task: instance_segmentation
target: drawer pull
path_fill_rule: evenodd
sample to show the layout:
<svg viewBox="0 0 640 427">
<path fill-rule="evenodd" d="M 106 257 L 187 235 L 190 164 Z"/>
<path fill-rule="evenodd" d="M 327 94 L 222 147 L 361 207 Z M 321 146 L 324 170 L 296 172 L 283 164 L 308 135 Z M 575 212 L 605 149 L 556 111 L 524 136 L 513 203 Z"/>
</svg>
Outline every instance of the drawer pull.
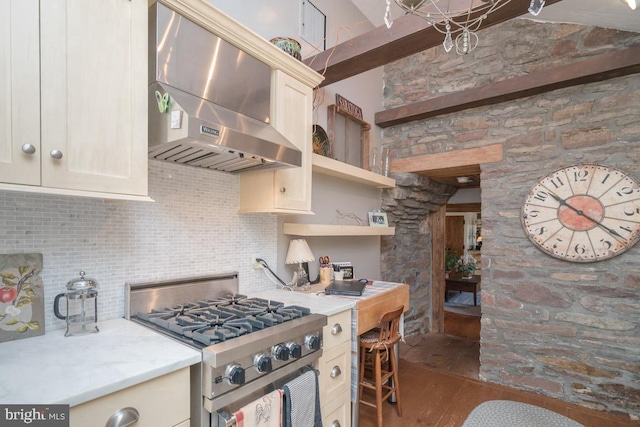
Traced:
<svg viewBox="0 0 640 427">
<path fill-rule="evenodd" d="M 331 370 L 330 375 L 331 378 L 335 378 L 340 375 L 341 375 L 341 369 L 338 367 L 340 366 L 333 366 L 335 367 Z"/>
<path fill-rule="evenodd" d="M 334 420 L 331 425 L 331 427 L 341 427 L 341 426 L 338 420 Z"/>
<path fill-rule="evenodd" d="M 104 427 L 126 427 L 131 425 L 135 423 L 140 419 L 138 410 L 132 407 L 127 407 L 119 410 L 114 413 L 107 421 Z"/>
<path fill-rule="evenodd" d="M 336 335 L 342 332 L 343 331 L 341 325 L 338 323 L 337 323 L 332 327 L 331 332 L 332 335 Z"/>
</svg>

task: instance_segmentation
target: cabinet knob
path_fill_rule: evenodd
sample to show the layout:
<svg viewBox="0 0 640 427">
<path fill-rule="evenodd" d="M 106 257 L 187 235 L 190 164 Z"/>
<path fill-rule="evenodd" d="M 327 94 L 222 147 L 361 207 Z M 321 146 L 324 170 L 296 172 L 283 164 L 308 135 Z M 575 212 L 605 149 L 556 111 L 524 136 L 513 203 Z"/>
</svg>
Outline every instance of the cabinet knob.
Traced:
<svg viewBox="0 0 640 427">
<path fill-rule="evenodd" d="M 36 149 L 34 145 L 30 144 L 24 144 L 22 147 L 22 151 L 27 154 L 34 154 L 36 151 Z"/>
<path fill-rule="evenodd" d="M 139 413 L 137 409 L 132 407 L 127 407 L 119 410 L 114 413 L 107 421 L 104 427 L 124 427 L 131 426 L 139 420 Z"/>
<path fill-rule="evenodd" d="M 334 420 L 331 425 L 331 427 L 341 427 L 341 425 L 338 420 Z"/>
<path fill-rule="evenodd" d="M 63 158 L 63 153 L 59 150 L 55 149 L 50 152 L 50 156 L 55 159 L 59 159 L 58 160 Z"/>
<path fill-rule="evenodd" d="M 340 370 L 339 366 L 334 366 L 330 373 L 330 377 L 332 378 L 336 378 L 337 376 L 341 375 L 341 368 Z"/>
<path fill-rule="evenodd" d="M 280 193 L 285 193 L 286 191 L 286 187 L 280 187 Z"/>
<path fill-rule="evenodd" d="M 336 323 L 332 328 L 331 330 L 331 334 L 334 335 L 340 334 L 342 332 L 342 328 L 340 324 Z"/>
</svg>

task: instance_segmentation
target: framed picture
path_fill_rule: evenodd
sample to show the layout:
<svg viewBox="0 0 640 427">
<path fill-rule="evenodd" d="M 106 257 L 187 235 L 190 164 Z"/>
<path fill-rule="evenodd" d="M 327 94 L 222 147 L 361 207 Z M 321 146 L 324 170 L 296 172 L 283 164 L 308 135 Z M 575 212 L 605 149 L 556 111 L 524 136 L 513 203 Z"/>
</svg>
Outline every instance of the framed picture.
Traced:
<svg viewBox="0 0 640 427">
<path fill-rule="evenodd" d="M 384 227 L 388 227 L 388 222 L 386 213 L 380 212 L 370 212 L 368 213 L 369 225 L 371 226 Z"/>
</svg>

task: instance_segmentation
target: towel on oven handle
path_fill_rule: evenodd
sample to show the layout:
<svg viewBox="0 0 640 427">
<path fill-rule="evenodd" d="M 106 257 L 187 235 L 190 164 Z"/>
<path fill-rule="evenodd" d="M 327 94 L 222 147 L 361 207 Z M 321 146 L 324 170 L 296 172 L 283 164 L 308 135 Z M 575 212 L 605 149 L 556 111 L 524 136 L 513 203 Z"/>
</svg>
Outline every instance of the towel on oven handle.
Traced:
<svg viewBox="0 0 640 427">
<path fill-rule="evenodd" d="M 237 427 L 282 427 L 282 390 L 275 390 L 275 391 L 260 398 L 244 406 L 238 411 L 234 413 Z"/>
<path fill-rule="evenodd" d="M 322 421 L 320 407 L 317 372 L 310 367 L 308 370 L 296 378 L 287 383 L 283 387 L 283 427 L 322 427 Z"/>
</svg>

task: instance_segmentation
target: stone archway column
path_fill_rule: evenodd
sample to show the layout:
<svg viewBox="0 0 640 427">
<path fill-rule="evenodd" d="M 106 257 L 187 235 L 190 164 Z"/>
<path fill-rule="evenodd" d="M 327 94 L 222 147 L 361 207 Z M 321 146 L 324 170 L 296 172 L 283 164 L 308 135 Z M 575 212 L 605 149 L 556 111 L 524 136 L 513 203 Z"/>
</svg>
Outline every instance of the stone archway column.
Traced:
<svg viewBox="0 0 640 427">
<path fill-rule="evenodd" d="M 383 280 L 404 283 L 410 286 L 410 309 L 405 315 L 405 335 L 409 336 L 419 333 L 426 333 L 430 331 L 432 279 L 432 237 L 429 224 L 431 214 L 440 210 L 457 190 L 456 187 L 438 183 L 418 174 L 408 173 L 395 173 L 391 175 L 396 181 L 396 188 L 383 190 L 382 201 L 382 210 L 387 213 L 389 225 L 396 227 L 395 235 L 381 237 L 381 272 Z"/>
</svg>

